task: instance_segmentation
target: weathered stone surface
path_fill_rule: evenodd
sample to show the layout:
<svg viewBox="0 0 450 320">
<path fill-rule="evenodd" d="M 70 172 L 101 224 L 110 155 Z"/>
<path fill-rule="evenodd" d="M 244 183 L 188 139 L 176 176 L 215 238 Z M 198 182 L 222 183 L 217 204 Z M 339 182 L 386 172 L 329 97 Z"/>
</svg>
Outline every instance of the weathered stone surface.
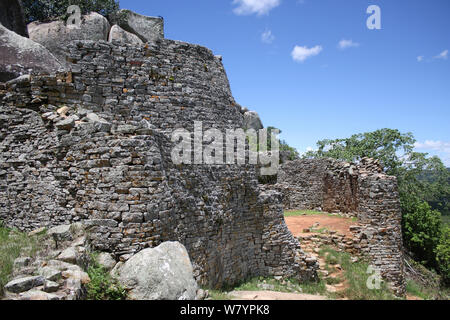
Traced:
<svg viewBox="0 0 450 320">
<path fill-rule="evenodd" d="M 45 266 L 43 267 L 38 269 L 37 273 L 42 276 L 46 279 L 50 281 L 58 281 L 61 277 L 61 271 L 55 268 L 49 267 L 50 266 Z"/>
<path fill-rule="evenodd" d="M 51 228 L 46 233 L 50 236 L 52 236 L 55 241 L 70 241 L 73 239 L 69 224 L 65 225 L 62 225 Z"/>
<path fill-rule="evenodd" d="M 60 130 L 65 130 L 70 131 L 75 125 L 75 119 L 72 117 L 67 117 L 67 118 L 60 121 L 55 124 L 56 127 Z"/>
<path fill-rule="evenodd" d="M 59 287 L 60 289 L 60 284 L 56 283 L 58 282 L 48 281 L 49 280 L 45 281 L 43 291 L 48 293 L 52 293 L 58 291 Z"/>
<path fill-rule="evenodd" d="M 107 40 L 110 27 L 108 20 L 100 14 L 92 12 L 90 14 L 83 16 L 81 26 L 78 28 L 66 26 L 65 22 L 60 20 L 47 23 L 33 22 L 28 25 L 28 31 L 30 39 L 42 45 L 55 55 L 61 63 L 68 67 L 70 63 L 66 58 L 67 54 L 66 50 L 71 41 L 76 40 L 91 40 L 95 41 L 100 40 Z"/>
<path fill-rule="evenodd" d="M 116 261 L 112 255 L 109 253 L 103 252 L 99 254 L 97 258 L 97 262 L 104 268 L 108 271 L 112 270 L 115 266 L 117 262 Z"/>
<path fill-rule="evenodd" d="M 61 252 L 57 259 L 65 262 L 75 264 L 77 261 L 78 254 L 77 253 L 76 248 L 72 247 L 69 247 Z"/>
<path fill-rule="evenodd" d="M 22 5 L 20 0 L 2 0 L 0 3 L 0 24 L 19 35 L 24 37 L 28 37 L 27 27 L 26 27 Z"/>
<path fill-rule="evenodd" d="M 259 116 L 257 112 L 253 111 L 249 111 L 244 113 L 244 129 L 254 129 L 257 131 L 264 128 Z"/>
<path fill-rule="evenodd" d="M 65 279 L 73 279 L 81 282 L 81 284 L 86 284 L 90 282 L 90 278 L 88 274 L 86 272 L 79 270 L 72 270 L 68 269 L 68 270 L 62 272 L 62 277 Z"/>
<path fill-rule="evenodd" d="M 18 293 L 30 290 L 31 289 L 40 286 L 44 284 L 45 280 L 42 276 L 31 276 L 33 277 L 28 277 L 16 279 L 9 282 L 4 286 L 6 290 L 14 293 Z"/>
<path fill-rule="evenodd" d="M 44 301 L 48 300 L 52 301 L 57 300 L 61 300 L 61 298 L 57 295 L 38 290 L 31 290 L 29 291 L 21 294 L 20 297 L 21 300 L 33 300 Z"/>
<path fill-rule="evenodd" d="M 28 231 L 44 225 L 49 227 L 81 220 L 86 227 L 86 241 L 93 250 L 110 252 L 124 261 L 144 248 L 156 246 L 165 241 L 178 241 L 186 247 L 194 268 L 194 277 L 200 284 L 215 287 L 236 283 L 248 277 L 277 275 L 307 281 L 317 279 L 317 264 L 306 264 L 307 256 L 285 225 L 280 193 L 262 191 L 258 185 L 256 165 L 174 165 L 170 154 L 174 146 L 170 133 L 181 127 L 193 132 L 194 120 L 203 122 L 203 131 L 213 127 L 220 129 L 242 128 L 244 120 L 242 109 L 233 98 L 223 65 L 207 48 L 182 42 L 162 39 L 146 46 L 132 47 L 101 41 L 75 41 L 67 47 L 74 62 L 72 72 L 50 76 L 32 75 L 29 86 L 13 88 L 0 103 L 0 132 L 5 138 L 0 144 L 0 165 L 5 174 L 0 175 L 0 218 L 9 225 Z M 63 105 L 69 108 L 66 116 L 78 115 L 73 130 L 55 130 L 54 125 L 61 118 L 56 111 Z M 91 112 L 108 122 L 111 129 L 106 131 L 89 120 Z M 24 145 L 23 136 L 30 142 Z"/>
<path fill-rule="evenodd" d="M 139 45 L 143 44 L 143 42 L 139 37 L 132 33 L 126 31 L 119 26 L 115 25 L 111 27 L 111 28 L 108 39 L 109 42 L 118 41 L 125 44 L 135 45 Z"/>
<path fill-rule="evenodd" d="M 123 22 L 120 23 L 120 27 L 127 31 L 136 35 L 144 42 L 151 42 L 160 39 L 164 38 L 164 20 L 160 17 L 152 17 L 141 15 L 126 9 L 119 10 L 124 17 Z"/>
<path fill-rule="evenodd" d="M 29 257 L 19 257 L 14 260 L 14 268 L 18 269 L 21 268 L 26 267 L 31 263 L 32 259 Z"/>
<path fill-rule="evenodd" d="M 193 269 L 187 252 L 184 246 L 177 242 L 165 242 L 155 248 L 144 249 L 129 259 L 120 269 L 118 278 L 120 282 L 129 292 L 130 299 L 135 300 L 194 300 L 198 288 L 193 276 Z"/>
<path fill-rule="evenodd" d="M 0 24 L 0 82 L 5 82 L 23 75 L 29 74 L 33 71 L 43 73 L 54 73 L 63 67 L 58 60 L 43 46 L 25 37 L 20 36 L 14 32 L 9 30 Z"/>
</svg>

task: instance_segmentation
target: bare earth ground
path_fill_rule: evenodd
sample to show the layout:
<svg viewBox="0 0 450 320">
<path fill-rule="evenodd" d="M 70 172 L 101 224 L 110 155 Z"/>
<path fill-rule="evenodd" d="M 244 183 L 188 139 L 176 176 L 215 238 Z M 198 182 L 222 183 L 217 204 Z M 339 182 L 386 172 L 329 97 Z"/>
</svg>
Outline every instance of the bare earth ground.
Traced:
<svg viewBox="0 0 450 320">
<path fill-rule="evenodd" d="M 295 237 L 302 235 L 313 235 L 314 232 L 305 233 L 304 230 L 313 227 L 318 230 L 325 229 L 349 236 L 351 235 L 349 227 L 358 223 L 348 218 L 330 216 L 327 214 L 308 214 L 308 215 L 284 217 L 289 229 Z M 233 299 L 246 300 L 328 300 L 326 296 L 297 293 L 289 293 L 270 291 L 234 291 L 229 294 Z M 309 254 L 317 258 L 320 266 L 319 273 L 326 277 L 333 278 L 344 278 L 342 268 L 336 264 L 331 272 L 325 270 L 325 262 L 324 258 L 318 255 L 318 248 L 315 248 L 314 244 L 305 240 L 302 244 L 302 249 Z M 333 293 L 344 291 L 348 286 L 345 280 L 342 282 L 326 286 L 328 292 Z M 416 300 L 421 299 L 416 297 L 408 295 L 406 300 Z"/>
<path fill-rule="evenodd" d="M 346 218 L 329 216 L 324 214 L 318 214 L 316 215 L 295 216 L 285 217 L 286 223 L 289 229 L 295 237 L 306 234 L 302 231 L 309 228 L 315 224 L 319 222 L 319 226 L 316 228 L 325 228 L 329 230 L 332 230 L 345 235 L 351 235 L 349 227 L 356 224 L 356 222 Z"/>
</svg>

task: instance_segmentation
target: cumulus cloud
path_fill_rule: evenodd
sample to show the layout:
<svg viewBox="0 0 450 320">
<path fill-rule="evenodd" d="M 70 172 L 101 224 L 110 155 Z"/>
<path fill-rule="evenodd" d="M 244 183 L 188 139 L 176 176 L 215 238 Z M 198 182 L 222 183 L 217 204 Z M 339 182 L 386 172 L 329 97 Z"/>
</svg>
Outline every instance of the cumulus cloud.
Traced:
<svg viewBox="0 0 450 320">
<path fill-rule="evenodd" d="M 415 143 L 415 148 L 420 149 L 424 149 L 442 152 L 446 153 L 450 153 L 450 142 L 446 142 L 430 140 L 426 140 L 426 141 L 422 143 L 418 142 Z"/>
<path fill-rule="evenodd" d="M 234 0 L 233 3 L 238 6 L 232 11 L 238 15 L 249 15 L 253 14 L 262 15 L 268 14 L 271 10 L 277 7 L 281 4 L 281 0 Z"/>
<path fill-rule="evenodd" d="M 424 58 L 424 56 L 418 56 L 417 59 L 418 62 L 422 62 Z"/>
<path fill-rule="evenodd" d="M 343 39 L 339 42 L 338 47 L 342 50 L 353 47 L 359 47 L 360 44 L 355 42 L 352 41 L 354 40 L 349 40 Z"/>
<path fill-rule="evenodd" d="M 267 30 L 261 34 L 261 40 L 263 43 L 270 44 L 275 40 L 275 36 L 273 35 L 271 30 Z"/>
<path fill-rule="evenodd" d="M 322 50 L 322 46 L 318 45 L 311 48 L 309 48 L 305 46 L 300 46 L 296 45 L 293 50 L 291 54 L 292 57 L 294 61 L 299 62 L 303 62 L 307 59 L 314 56 L 318 55 Z"/>
<path fill-rule="evenodd" d="M 445 50 L 438 55 L 433 58 L 438 59 L 442 59 L 446 60 L 448 57 L 448 53 L 449 51 L 447 50 Z"/>
</svg>

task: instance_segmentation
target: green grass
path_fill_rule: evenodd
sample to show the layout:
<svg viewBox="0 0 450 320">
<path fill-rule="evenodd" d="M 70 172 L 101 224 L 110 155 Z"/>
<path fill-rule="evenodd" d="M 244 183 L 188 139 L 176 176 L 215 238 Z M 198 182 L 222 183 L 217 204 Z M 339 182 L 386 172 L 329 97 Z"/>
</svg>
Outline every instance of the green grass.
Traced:
<svg viewBox="0 0 450 320">
<path fill-rule="evenodd" d="M 337 297 L 344 297 L 353 300 L 392 300 L 396 298 L 390 291 L 385 283 L 381 282 L 380 289 L 376 289 L 370 290 L 367 286 L 367 280 L 370 275 L 366 273 L 369 265 L 368 263 L 362 261 L 354 263 L 351 260 L 351 255 L 345 252 L 340 252 L 328 247 L 323 247 L 318 254 L 325 258 L 326 264 L 339 264 L 342 268 L 344 276 L 348 285 L 346 289 L 341 292 L 336 293 Z"/>
<path fill-rule="evenodd" d="M 427 289 L 417 282 L 413 280 L 408 280 L 407 282 L 406 289 L 407 293 L 413 296 L 418 297 L 424 300 L 428 300 L 432 299 L 432 295 L 430 295 Z"/>
<path fill-rule="evenodd" d="M 348 218 L 338 215 L 326 212 L 317 211 L 311 210 L 297 210 L 293 211 L 285 211 L 284 214 L 285 217 L 301 216 L 310 215 L 323 215 L 331 217 L 336 217 L 341 218 L 348 219 Z M 357 218 L 355 217 L 350 218 L 352 221 L 357 222 Z"/>
<path fill-rule="evenodd" d="M 4 286 L 10 281 L 15 259 L 22 255 L 31 257 L 35 256 L 39 248 L 40 239 L 41 235 L 30 237 L 25 233 L 24 233 L 9 229 L 3 226 L 2 222 L 0 220 L 0 296 L 3 296 L 4 292 Z"/>
<path fill-rule="evenodd" d="M 330 214 L 318 211 L 308 210 L 301 210 L 299 211 L 285 211 L 284 214 L 285 217 L 295 216 L 314 215 L 332 215 Z"/>
<path fill-rule="evenodd" d="M 326 285 L 322 280 L 315 282 L 300 283 L 294 279 L 290 279 L 279 281 L 272 277 L 256 277 L 243 282 L 236 286 L 228 288 L 224 291 L 218 290 L 209 290 L 209 295 L 212 300 L 228 300 L 233 298 L 227 293 L 231 291 L 260 291 L 264 290 L 260 285 L 269 285 L 269 288 L 265 290 L 278 292 L 293 293 L 301 293 L 321 295 L 326 295 Z"/>
<path fill-rule="evenodd" d="M 111 276 L 108 271 L 98 264 L 97 259 L 98 254 L 92 252 L 90 264 L 87 269 L 87 272 L 91 280 L 87 285 L 87 300 L 125 300 L 127 296 L 127 292 L 118 282 L 118 281 Z"/>
</svg>

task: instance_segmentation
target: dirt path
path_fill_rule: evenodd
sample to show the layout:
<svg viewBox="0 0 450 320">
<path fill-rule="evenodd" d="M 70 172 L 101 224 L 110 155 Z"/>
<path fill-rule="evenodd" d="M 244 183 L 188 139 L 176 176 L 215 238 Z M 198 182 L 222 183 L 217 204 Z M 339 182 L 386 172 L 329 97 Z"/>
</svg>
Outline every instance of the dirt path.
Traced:
<svg viewBox="0 0 450 320">
<path fill-rule="evenodd" d="M 234 291 L 229 294 L 235 299 L 240 300 L 327 300 L 327 297 L 318 295 L 303 294 L 289 293 L 269 291 Z"/>
<path fill-rule="evenodd" d="M 327 228 L 328 230 L 332 230 L 345 235 L 351 235 L 349 227 L 356 224 L 356 222 L 346 218 L 329 216 L 324 214 L 320 214 L 316 215 L 294 216 L 284 218 L 289 229 L 295 237 L 306 234 L 302 231 L 309 228 L 317 223 L 319 224 L 317 228 Z"/>
</svg>

